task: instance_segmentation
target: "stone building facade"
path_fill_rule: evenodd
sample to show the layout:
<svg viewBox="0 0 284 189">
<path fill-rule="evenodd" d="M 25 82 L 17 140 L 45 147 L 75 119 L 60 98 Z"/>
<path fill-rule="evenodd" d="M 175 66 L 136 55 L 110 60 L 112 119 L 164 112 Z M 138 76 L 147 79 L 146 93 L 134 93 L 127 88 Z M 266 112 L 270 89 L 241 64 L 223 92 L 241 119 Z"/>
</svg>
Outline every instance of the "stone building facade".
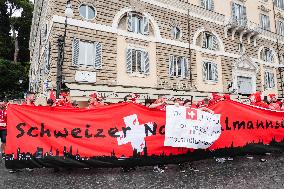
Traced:
<svg viewBox="0 0 284 189">
<path fill-rule="evenodd" d="M 73 18 L 67 18 L 64 62 L 62 66 L 64 83 L 70 88 L 71 97 L 80 102 L 87 101 L 89 94 L 96 90 L 111 101 L 119 101 L 127 94 L 133 92 L 141 94 L 141 99 L 154 99 L 159 94 L 184 97 L 193 96 L 197 98 L 205 96 L 211 92 L 228 93 L 236 95 L 246 95 L 260 90 L 265 94 L 274 93 L 283 98 L 284 54 L 284 0 L 155 0 L 72 0 L 71 3 L 74 14 Z M 58 37 L 64 34 L 66 17 L 64 15 L 66 0 L 37 0 L 35 5 L 33 22 L 30 41 L 31 58 L 30 79 L 30 90 L 47 96 L 50 89 L 56 89 L 56 84 L 58 53 Z"/>
</svg>

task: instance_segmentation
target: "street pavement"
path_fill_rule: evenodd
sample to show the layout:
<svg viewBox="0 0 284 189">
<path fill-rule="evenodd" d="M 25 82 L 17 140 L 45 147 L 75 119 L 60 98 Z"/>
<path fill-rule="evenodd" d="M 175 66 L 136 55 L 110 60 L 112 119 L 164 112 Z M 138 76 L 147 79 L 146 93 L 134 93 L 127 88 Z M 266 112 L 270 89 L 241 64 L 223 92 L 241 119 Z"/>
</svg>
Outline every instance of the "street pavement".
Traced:
<svg viewBox="0 0 284 189">
<path fill-rule="evenodd" d="M 63 170 L 56 172 L 52 169 L 36 169 L 30 173 L 27 169 L 13 174 L 10 174 L 4 166 L 4 161 L 0 165 L 0 189 L 10 189 L 40 188 L 73 189 L 104 188 L 109 189 L 114 188 L 118 189 L 139 188 L 195 188 L 224 188 L 228 189 L 232 188 L 253 189 L 263 188 L 284 189 L 284 154 L 267 154 L 269 155 L 255 156 L 257 155 L 238 157 L 228 160 L 228 158 L 222 159 L 210 159 L 193 162 L 192 167 L 196 168 L 200 171 L 192 171 L 189 167 L 185 167 L 185 172 L 181 172 L 177 165 L 168 165 L 164 173 L 159 173 L 153 172 L 153 167 L 141 167 L 129 172 L 123 172 L 120 168 L 110 169 L 91 169 Z M 260 159 L 265 159 L 262 163 Z"/>
</svg>

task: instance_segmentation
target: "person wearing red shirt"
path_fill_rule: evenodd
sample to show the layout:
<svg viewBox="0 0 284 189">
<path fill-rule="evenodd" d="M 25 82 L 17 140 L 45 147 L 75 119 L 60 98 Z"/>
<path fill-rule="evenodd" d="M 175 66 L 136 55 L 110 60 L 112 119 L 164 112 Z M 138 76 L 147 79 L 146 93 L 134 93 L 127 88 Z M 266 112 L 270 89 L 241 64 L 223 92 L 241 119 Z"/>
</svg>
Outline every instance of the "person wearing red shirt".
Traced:
<svg viewBox="0 0 284 189">
<path fill-rule="evenodd" d="M 100 107 L 106 105 L 102 102 L 102 98 L 98 96 L 96 92 L 92 94 L 88 97 L 90 97 L 89 102 L 89 103 L 88 109 L 94 109 L 98 107 Z"/>
<path fill-rule="evenodd" d="M 57 99 L 55 105 L 55 106 L 66 107 L 70 107 L 71 109 L 72 105 L 72 102 L 68 99 L 70 99 L 70 93 L 68 92 L 61 92 L 60 95 L 60 99 Z"/>
<path fill-rule="evenodd" d="M 166 110 L 166 104 L 167 98 L 163 95 L 159 95 L 157 100 L 148 107 L 152 109 Z"/>
<path fill-rule="evenodd" d="M 279 111 L 281 110 L 281 106 L 280 106 L 279 102 L 277 102 L 276 94 L 269 94 L 268 97 L 268 101 L 270 102 L 269 107 L 269 109 Z"/>
<path fill-rule="evenodd" d="M 259 107 L 268 109 L 269 108 L 268 104 L 262 101 L 262 93 L 258 92 L 257 92 L 253 94 L 252 93 L 249 97 L 250 103 L 250 105 Z"/>
<path fill-rule="evenodd" d="M 7 129 L 7 116 L 6 107 L 6 103 L 1 103 L 0 106 L 0 130 L 1 146 L 2 154 L 6 153 L 5 152 L 6 143 Z"/>
</svg>

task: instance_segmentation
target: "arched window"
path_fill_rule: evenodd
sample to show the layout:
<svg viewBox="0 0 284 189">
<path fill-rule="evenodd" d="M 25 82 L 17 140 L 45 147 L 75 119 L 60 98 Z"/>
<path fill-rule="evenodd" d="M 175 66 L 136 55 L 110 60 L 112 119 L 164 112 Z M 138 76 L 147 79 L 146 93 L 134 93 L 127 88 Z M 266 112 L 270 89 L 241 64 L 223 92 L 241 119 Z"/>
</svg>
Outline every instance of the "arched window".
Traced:
<svg viewBox="0 0 284 189">
<path fill-rule="evenodd" d="M 200 46 L 205 49 L 214 50 L 219 50 L 219 47 L 217 37 L 215 36 L 210 32 L 204 31 L 206 32 L 202 32 L 199 36 L 197 40 L 197 45 Z"/>
<path fill-rule="evenodd" d="M 96 11 L 94 7 L 89 5 L 83 4 L 82 4 L 79 9 L 80 15 L 84 18 L 88 20 L 91 20 L 95 18 L 96 16 Z"/>
<path fill-rule="evenodd" d="M 272 63 L 274 62 L 273 49 L 266 47 L 264 47 L 261 52 L 260 57 L 262 61 L 263 59 L 263 61 Z"/>
<path fill-rule="evenodd" d="M 135 12 L 128 12 L 127 15 L 127 29 L 130 33 L 131 32 L 144 35 L 149 35 L 149 18 L 139 13 Z"/>
</svg>

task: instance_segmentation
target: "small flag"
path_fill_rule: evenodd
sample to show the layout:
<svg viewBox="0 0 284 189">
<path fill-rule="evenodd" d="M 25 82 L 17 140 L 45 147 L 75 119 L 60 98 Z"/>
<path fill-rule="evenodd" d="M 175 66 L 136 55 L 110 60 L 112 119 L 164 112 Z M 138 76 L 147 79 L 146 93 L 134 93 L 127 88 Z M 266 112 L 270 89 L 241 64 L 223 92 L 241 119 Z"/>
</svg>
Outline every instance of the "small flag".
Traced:
<svg viewBox="0 0 284 189">
<path fill-rule="evenodd" d="M 186 119 L 191 120 L 197 120 L 197 110 L 195 109 L 187 108 L 186 111 Z"/>
</svg>

